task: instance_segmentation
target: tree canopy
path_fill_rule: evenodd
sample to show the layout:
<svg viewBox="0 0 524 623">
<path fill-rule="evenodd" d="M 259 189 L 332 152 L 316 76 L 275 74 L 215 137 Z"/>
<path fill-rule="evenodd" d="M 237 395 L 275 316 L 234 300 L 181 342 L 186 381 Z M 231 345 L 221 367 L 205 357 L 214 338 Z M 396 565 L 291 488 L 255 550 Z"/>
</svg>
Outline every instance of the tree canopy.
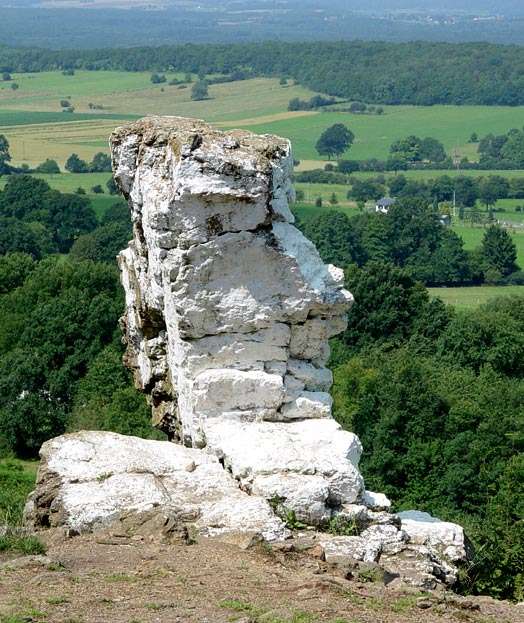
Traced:
<svg viewBox="0 0 524 623">
<path fill-rule="evenodd" d="M 340 156 L 346 152 L 352 144 L 354 140 L 354 134 L 343 123 L 337 123 L 324 130 L 317 142 L 315 147 L 319 155 L 327 155 L 330 159 L 334 156 Z"/>
</svg>

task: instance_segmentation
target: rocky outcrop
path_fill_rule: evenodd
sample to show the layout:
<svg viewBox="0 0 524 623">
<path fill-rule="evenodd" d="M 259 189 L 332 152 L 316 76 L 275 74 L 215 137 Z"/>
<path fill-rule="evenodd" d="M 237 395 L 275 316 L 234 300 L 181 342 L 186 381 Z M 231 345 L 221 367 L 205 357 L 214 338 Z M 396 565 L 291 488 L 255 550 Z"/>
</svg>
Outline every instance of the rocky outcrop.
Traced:
<svg viewBox="0 0 524 623">
<path fill-rule="evenodd" d="M 296 229 L 288 203 L 293 193 L 291 182 L 292 155 L 288 140 L 238 131 L 222 133 L 199 121 L 176 118 L 149 118 L 117 130 L 111 138 L 115 179 L 129 201 L 135 238 L 119 257 L 126 297 L 126 312 L 123 323 L 127 345 L 126 363 L 133 369 L 137 386 L 147 393 L 152 405 L 154 422 L 176 441 L 211 452 L 221 460 L 244 491 L 270 499 L 281 497 L 300 520 L 316 525 L 328 521 L 339 507 L 356 501 L 363 492 L 363 482 L 357 467 L 362 446 L 356 436 L 343 430 L 331 417 L 331 373 L 326 367 L 329 351 L 328 339 L 345 328 L 352 297 L 344 288 L 341 269 L 323 264 L 313 244 Z"/>
<path fill-rule="evenodd" d="M 454 563 L 465 558 L 462 528 L 411 515 L 389 513 L 390 502 L 384 495 L 366 491 L 358 466 L 362 446 L 355 435 L 341 428 L 331 415 L 331 373 L 327 368 L 329 338 L 343 330 L 353 296 L 343 288 L 343 271 L 323 264 L 313 244 L 295 228 L 288 201 L 293 195 L 290 179 L 292 158 L 289 142 L 273 136 L 258 136 L 242 131 L 222 133 L 199 121 L 176 118 L 148 118 L 117 130 L 111 140 L 115 179 L 129 202 L 135 237 L 118 257 L 127 304 L 122 323 L 127 347 L 125 362 L 133 370 L 135 382 L 151 402 L 154 424 L 166 432 L 172 442 L 147 441 L 106 433 L 76 433 L 44 443 L 37 488 L 27 506 L 27 521 L 37 526 L 62 525 L 77 531 L 98 528 L 130 514 L 160 512 L 168 524 L 190 525 L 200 534 L 254 533 L 275 543 L 298 533 L 307 526 L 308 544 L 328 563 L 359 561 L 366 564 L 386 563 L 389 572 L 421 586 L 439 580 L 451 584 L 456 576 Z"/>
<path fill-rule="evenodd" d="M 41 448 L 37 487 L 26 504 L 26 520 L 36 527 L 64 526 L 73 531 L 80 532 L 104 527 L 124 516 L 133 513 L 139 515 L 152 510 L 160 511 L 181 525 L 190 525 L 202 535 L 216 535 L 242 531 L 257 533 L 269 541 L 285 538 L 289 532 L 264 498 L 248 495 L 242 492 L 235 481 L 223 468 L 216 457 L 201 451 L 168 442 L 148 440 L 106 432 L 79 432 L 55 438 L 45 443 Z"/>
</svg>

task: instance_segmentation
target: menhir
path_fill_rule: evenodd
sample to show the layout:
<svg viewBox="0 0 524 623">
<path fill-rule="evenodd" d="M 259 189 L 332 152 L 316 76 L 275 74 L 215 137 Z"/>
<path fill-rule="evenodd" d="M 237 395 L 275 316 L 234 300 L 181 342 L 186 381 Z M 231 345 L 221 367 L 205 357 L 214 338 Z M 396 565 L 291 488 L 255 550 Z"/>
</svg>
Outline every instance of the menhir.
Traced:
<svg viewBox="0 0 524 623">
<path fill-rule="evenodd" d="M 354 503 L 364 495 L 363 482 L 357 466 L 362 446 L 354 434 L 342 430 L 331 416 L 331 373 L 326 367 L 329 351 L 328 339 L 343 330 L 353 296 L 343 288 L 343 270 L 323 264 L 315 247 L 296 227 L 288 203 L 292 196 L 291 174 L 293 161 L 289 141 L 273 136 L 261 136 L 242 131 L 221 132 L 200 121 L 171 117 L 145 119 L 114 131 L 111 140 L 115 180 L 130 204 L 135 237 L 118 258 L 127 299 L 123 324 L 127 346 L 126 364 L 133 369 L 136 385 L 148 395 L 153 411 L 153 422 L 174 440 L 215 453 L 247 493 L 284 502 L 302 520 L 320 526 L 347 504 Z"/>
</svg>

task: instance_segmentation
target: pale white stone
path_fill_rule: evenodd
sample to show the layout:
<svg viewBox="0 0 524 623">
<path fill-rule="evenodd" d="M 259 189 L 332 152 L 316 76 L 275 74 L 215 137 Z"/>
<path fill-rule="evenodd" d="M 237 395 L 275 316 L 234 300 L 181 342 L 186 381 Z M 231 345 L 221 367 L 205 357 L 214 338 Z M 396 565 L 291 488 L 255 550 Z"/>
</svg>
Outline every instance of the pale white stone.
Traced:
<svg viewBox="0 0 524 623">
<path fill-rule="evenodd" d="M 266 409 L 276 409 L 282 402 L 284 395 L 284 386 L 282 377 L 275 374 L 268 374 L 262 371 L 242 371 L 234 369 L 212 369 L 201 373 L 195 378 L 192 392 L 194 409 L 195 413 L 204 416 L 219 416 L 224 412 L 233 410 Z"/>
<path fill-rule="evenodd" d="M 332 398 L 327 392 L 309 392 L 303 391 L 297 398 L 284 405 L 281 410 L 282 419 L 285 421 L 293 420 L 319 418 L 327 418 L 331 416 Z"/>
<path fill-rule="evenodd" d="M 331 370 L 323 367 L 318 367 L 304 360 L 290 358 L 287 363 L 288 372 L 304 383 L 305 387 L 308 391 L 319 391 L 327 392 L 331 387 L 333 378 Z"/>
<path fill-rule="evenodd" d="M 411 543 L 422 545 L 429 545 L 436 548 L 445 555 L 452 561 L 466 560 L 466 551 L 464 531 L 462 527 L 457 524 L 443 521 L 430 515 L 430 514 L 420 511 L 410 510 L 397 513 L 397 515 L 400 519 L 402 528 L 408 535 Z"/>
<path fill-rule="evenodd" d="M 373 510 L 389 510 L 391 507 L 391 502 L 384 493 L 376 493 L 371 491 L 365 490 L 362 496 L 362 501 L 364 505 Z"/>
<path fill-rule="evenodd" d="M 47 442 L 41 448 L 41 462 L 36 493 L 32 496 L 36 504 L 41 496 L 50 502 L 50 524 L 63 525 L 81 531 L 108 525 L 123 514 L 144 512 L 155 508 L 162 512 L 196 516 L 195 525 L 203 534 L 219 534 L 225 532 L 256 531 L 270 540 L 286 537 L 286 528 L 274 514 L 265 499 L 242 492 L 236 483 L 215 458 L 207 453 L 168 442 L 148 440 L 99 431 L 67 434 Z M 37 522 L 39 508 L 29 514 Z"/>
<path fill-rule="evenodd" d="M 308 515 L 308 506 L 319 501 L 317 496 L 303 499 L 301 488 L 311 491 L 311 475 L 321 479 L 328 490 L 323 512 L 315 511 L 315 516 L 327 516 L 332 503 L 351 503 L 357 499 L 363 488 L 362 478 L 357 467 L 361 449 L 359 439 L 351 433 L 342 430 L 332 418 L 304 420 L 289 422 L 259 422 L 244 424 L 217 419 L 205 421 L 206 447 L 223 459 L 233 475 L 246 490 L 266 491 L 268 498 L 272 496 L 272 490 L 266 490 L 263 484 L 267 476 L 278 476 L 287 490 L 292 484 L 297 491 L 292 508 L 303 516 Z"/>
<path fill-rule="evenodd" d="M 283 377 L 284 379 L 285 393 L 284 402 L 288 403 L 293 402 L 301 395 L 305 388 L 305 384 L 294 376 L 287 374 Z M 286 405 L 282 408 L 284 409 L 289 405 Z M 283 419 L 288 419 L 284 417 Z"/>
</svg>

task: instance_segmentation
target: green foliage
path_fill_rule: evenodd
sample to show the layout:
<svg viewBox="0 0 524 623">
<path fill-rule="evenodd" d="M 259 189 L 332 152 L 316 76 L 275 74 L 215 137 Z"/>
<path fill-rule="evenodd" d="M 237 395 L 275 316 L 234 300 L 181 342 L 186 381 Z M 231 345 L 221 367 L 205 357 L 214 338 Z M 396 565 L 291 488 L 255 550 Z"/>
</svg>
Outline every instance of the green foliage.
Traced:
<svg viewBox="0 0 524 623">
<path fill-rule="evenodd" d="M 448 320 L 448 313 L 441 302 L 437 300 L 430 300 L 427 290 L 419 283 L 415 282 L 406 271 L 386 263 L 372 262 L 359 269 L 347 270 L 346 285 L 355 297 L 355 303 L 349 316 L 348 326 L 341 338 L 347 347 L 354 352 L 367 347 L 383 345 L 393 346 L 398 345 L 412 336 L 418 335 L 422 337 L 439 335 Z"/>
<path fill-rule="evenodd" d="M 503 375 L 520 377 L 524 375 L 524 299 L 517 297 L 509 297 L 505 299 L 499 299 L 482 306 L 473 314 L 457 314 L 442 333 L 436 343 L 437 352 L 443 357 L 460 365 L 469 367 L 479 372 L 487 365 Z"/>
<path fill-rule="evenodd" d="M 357 179 L 353 181 L 351 190 L 348 193 L 348 197 L 359 201 L 377 200 L 385 195 L 385 186 L 377 181 L 370 179 L 357 180 Z"/>
<path fill-rule="evenodd" d="M 55 160 L 51 159 L 46 159 L 45 161 L 36 167 L 35 172 L 45 174 L 60 174 L 60 170 L 59 166 Z"/>
<path fill-rule="evenodd" d="M 199 80 L 194 83 L 191 92 L 191 99 L 195 101 L 200 101 L 208 98 L 209 94 L 208 93 L 208 83 L 204 80 Z"/>
<path fill-rule="evenodd" d="M 150 78 L 151 83 L 154 84 L 161 84 L 166 82 L 166 76 L 162 74 L 154 73 L 153 73 Z"/>
<path fill-rule="evenodd" d="M 355 138 L 353 133 L 343 123 L 337 123 L 326 129 L 321 135 L 316 144 L 316 150 L 321 156 L 325 155 L 330 158 L 334 156 L 340 156 L 346 152 L 352 144 Z"/>
<path fill-rule="evenodd" d="M 44 255 L 46 249 L 53 248 L 51 238 L 48 232 L 44 229 L 43 238 L 37 235 L 33 227 L 29 224 L 14 218 L 6 218 L 0 216 L 0 256 L 9 253 L 20 253 L 28 255 L 35 259 L 37 259 Z"/>
<path fill-rule="evenodd" d="M 129 227 L 129 231 L 132 232 L 131 225 L 130 212 L 126 203 L 120 200 L 116 200 L 110 207 L 105 210 L 101 220 L 101 225 L 107 225 L 115 223 L 126 225 Z"/>
<path fill-rule="evenodd" d="M 5 135 L 0 135 L 0 175 L 4 174 L 9 172 L 10 168 L 8 164 L 11 160 L 9 149 L 9 143 Z"/>
<path fill-rule="evenodd" d="M 28 175 L 16 175 L 9 178 L 4 190 L 0 194 L 0 218 L 13 219 L 18 220 L 5 222 L 5 226 L 10 228 L 12 240 L 4 234 L 0 243 L 0 251 L 19 251 L 29 253 L 36 258 L 55 249 L 61 252 L 67 252 L 77 237 L 82 234 L 90 231 L 96 227 L 97 221 L 88 199 L 75 195 L 62 193 L 51 189 L 45 181 Z M 41 226 L 40 230 L 34 228 L 35 223 Z"/>
<path fill-rule="evenodd" d="M 23 284 L 27 277 L 35 267 L 35 263 L 30 255 L 23 253 L 15 252 L 17 253 L 9 253 L 0 257 L 0 295 L 6 293 Z"/>
<path fill-rule="evenodd" d="M 65 166 L 66 170 L 72 173 L 86 173 L 89 171 L 89 167 L 87 163 L 83 160 L 75 153 L 74 153 L 69 156 L 66 162 Z"/>
<path fill-rule="evenodd" d="M 517 254 L 516 246 L 509 234 L 505 230 L 498 226 L 493 225 L 487 229 L 484 235 L 481 248 L 482 257 L 487 267 L 498 270 L 502 276 L 506 276 L 518 269 L 516 264 Z"/>
<path fill-rule="evenodd" d="M 120 348 L 110 345 L 100 352 L 90 365 L 86 374 L 79 383 L 68 425 L 68 430 L 109 430 L 120 433 L 148 438 L 165 439 L 164 435 L 152 428 L 150 409 L 143 395 L 132 387 L 130 376 L 122 364 L 122 353 Z"/>
<path fill-rule="evenodd" d="M 326 531 L 334 535 L 341 536 L 358 536 L 360 532 L 357 523 L 353 520 L 342 519 L 336 515 L 335 517 L 331 518 L 326 527 Z"/>
<path fill-rule="evenodd" d="M 8 551 L 11 552 L 16 552 L 25 555 L 42 555 L 46 553 L 46 546 L 35 536 L 18 536 L 15 534 L 9 534 L 9 533 L 0 537 L 0 552 Z"/>
<path fill-rule="evenodd" d="M 283 518 L 287 528 L 291 530 L 303 530 L 307 528 L 307 524 L 303 523 L 304 522 L 299 521 L 294 510 L 290 509 L 286 509 Z"/>
<path fill-rule="evenodd" d="M 106 186 L 109 194 L 112 195 L 117 195 L 119 192 L 118 188 L 115 182 L 113 177 L 111 176 L 109 180 L 106 182 Z"/>
<path fill-rule="evenodd" d="M 114 222 L 99 227 L 92 232 L 79 237 L 75 242 L 71 250 L 71 257 L 79 259 L 85 259 L 100 262 L 104 262 L 115 263 L 116 255 L 125 247 L 132 236 L 130 225 L 129 223 L 125 224 Z"/>
<path fill-rule="evenodd" d="M 325 212 L 304 222 L 302 228 L 305 235 L 314 242 L 322 257 L 325 262 L 345 267 L 353 263 L 361 264 L 365 261 L 366 257 L 357 233 L 351 225 L 350 219 L 341 212 Z"/>
<path fill-rule="evenodd" d="M 522 599 L 524 546 L 523 529 L 523 464 L 522 460 L 524 396 L 524 298 L 498 299 L 468 314 L 451 314 L 441 307 L 438 314 L 434 314 L 426 297 L 422 296 L 406 314 L 401 302 L 411 290 L 415 296 L 416 284 L 404 283 L 404 293 L 385 307 L 384 298 L 394 283 L 384 268 L 366 266 L 351 273 L 348 280 L 357 302 L 350 317 L 348 332 L 343 337 L 346 346 L 342 357 L 337 347 L 337 366 L 334 371 L 334 415 L 342 425 L 358 434 L 365 449 L 361 465 L 368 487 L 386 492 L 402 508 L 421 508 L 443 518 L 462 523 L 475 546 L 475 558 L 462 579 L 462 590 L 488 593 L 501 598 Z M 384 318 L 371 325 L 375 309 L 384 313 Z M 375 301 L 367 307 L 359 307 L 359 298 L 366 305 L 366 294 Z M 383 282 L 389 284 L 384 291 L 378 286 Z"/>
<path fill-rule="evenodd" d="M 72 263 L 49 258 L 40 262 L 21 286 L 0 298 L 0 310 L 3 320 L 0 332 L 0 434 L 11 448 L 21 455 L 33 455 L 47 438 L 62 432 L 65 428 L 76 384 L 100 350 L 113 339 L 117 322 L 123 303 L 115 268 L 86 261 Z"/>
<path fill-rule="evenodd" d="M 97 152 L 99 153 L 95 154 L 89 166 L 89 172 L 112 172 L 111 160 L 110 156 L 102 152 Z"/>
<path fill-rule="evenodd" d="M 34 489 L 36 465 L 28 464 L 13 458 L 0 459 L 0 525 L 19 525 L 21 522 L 24 505 L 28 495 Z"/>
<path fill-rule="evenodd" d="M 434 163 L 442 163 L 446 158 L 446 153 L 442 144 L 437 140 L 431 137 L 422 138 L 412 135 L 403 139 L 399 139 L 392 144 L 390 148 L 391 158 L 396 160 L 400 163 L 413 163 L 423 161 Z"/>
</svg>

